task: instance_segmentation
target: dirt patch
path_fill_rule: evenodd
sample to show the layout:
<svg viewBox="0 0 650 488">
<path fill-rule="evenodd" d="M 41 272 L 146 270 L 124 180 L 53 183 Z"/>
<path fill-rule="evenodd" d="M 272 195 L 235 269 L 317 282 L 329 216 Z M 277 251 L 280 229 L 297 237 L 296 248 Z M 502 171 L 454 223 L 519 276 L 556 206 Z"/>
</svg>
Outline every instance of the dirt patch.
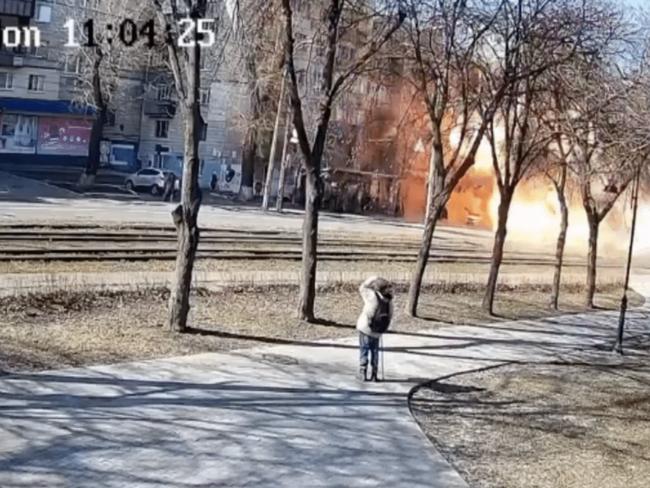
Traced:
<svg viewBox="0 0 650 488">
<path fill-rule="evenodd" d="M 168 291 L 163 289 L 150 289 L 133 292 L 59 293 L 0 299 L 0 371 L 11 372 L 113 362 L 237 349 L 269 344 L 295 343 L 303 344 L 318 340 L 352 335 L 361 302 L 355 285 L 321 289 L 317 298 L 316 314 L 324 320 L 322 324 L 306 324 L 296 319 L 297 291 L 295 287 L 270 287 L 259 289 L 231 289 L 220 292 L 197 291 L 193 297 L 189 322 L 192 328 L 191 333 L 179 335 L 169 332 L 165 325 Z M 548 288 L 536 286 L 502 287 L 496 303 L 497 318 L 486 315 L 480 308 L 482 288 L 474 285 L 447 285 L 428 289 L 423 294 L 420 310 L 421 318 L 409 318 L 403 312 L 404 289 L 396 297 L 394 331 L 411 331 L 462 323 L 482 323 L 515 319 L 534 319 L 556 314 L 548 309 Z M 561 313 L 582 312 L 582 290 L 578 287 L 568 287 L 564 293 Z M 616 304 L 621 292 L 617 287 L 610 287 L 600 290 L 599 305 L 606 307 Z M 635 295 L 632 305 L 638 305 L 643 301 Z"/>
<path fill-rule="evenodd" d="M 422 388 L 413 396 L 412 405 L 417 420 L 440 451 L 464 477 L 472 488 L 646 488 L 650 477 L 650 369 L 650 353 L 644 359 L 614 367 L 555 365 L 511 365 L 478 373 L 464 374 Z"/>
</svg>

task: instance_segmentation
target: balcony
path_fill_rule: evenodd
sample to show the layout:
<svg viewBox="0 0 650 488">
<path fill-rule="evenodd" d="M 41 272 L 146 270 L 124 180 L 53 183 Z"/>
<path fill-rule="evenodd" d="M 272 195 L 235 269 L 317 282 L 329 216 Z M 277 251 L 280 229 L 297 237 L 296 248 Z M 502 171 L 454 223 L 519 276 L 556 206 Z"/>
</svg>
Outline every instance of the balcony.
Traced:
<svg viewBox="0 0 650 488">
<path fill-rule="evenodd" d="M 58 66 L 58 62 L 48 60 L 44 55 L 40 55 L 31 49 L 31 51 L 23 47 L 15 48 L 8 48 L 0 47 L 0 66 L 13 67 L 35 67 L 40 68 L 53 69 Z"/>
<path fill-rule="evenodd" d="M 35 0 L 0 0 L 0 15 L 6 16 L 21 17 L 31 18 L 34 14 L 35 8 Z"/>
<path fill-rule="evenodd" d="M 5 50 L 0 50 L 0 66 L 19 67 L 24 65 L 24 56 L 17 53 Z"/>
<path fill-rule="evenodd" d="M 174 118 L 176 111 L 176 102 L 171 100 L 145 100 L 144 105 L 144 113 L 148 116 L 154 118 Z"/>
</svg>

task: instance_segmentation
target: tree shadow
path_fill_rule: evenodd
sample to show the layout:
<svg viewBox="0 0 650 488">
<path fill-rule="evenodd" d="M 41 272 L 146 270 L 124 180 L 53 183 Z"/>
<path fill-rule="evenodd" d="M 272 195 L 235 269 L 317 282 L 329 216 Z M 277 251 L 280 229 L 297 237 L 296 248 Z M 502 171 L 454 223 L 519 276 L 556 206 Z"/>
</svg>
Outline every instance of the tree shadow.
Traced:
<svg viewBox="0 0 650 488">
<path fill-rule="evenodd" d="M 404 393 L 381 390 L 368 383 L 355 388 L 328 385 L 315 379 L 310 366 L 286 365 L 260 371 L 255 362 L 235 360 L 232 370 L 195 371 L 192 365 L 162 363 L 148 372 L 155 379 L 135 379 L 140 370 L 94 371 L 17 375 L 1 381 L 0 447 L 14 446 L 0 458 L 0 486 L 101 486 L 105 487 L 146 486 L 206 487 L 211 486 L 310 486 L 315 482 L 338 486 L 353 486 L 361 479 L 376 484 L 427 486 L 432 476 L 451 471 L 441 459 L 432 459 L 419 435 L 403 419 L 406 403 Z M 393 465 L 389 473 L 375 472 L 374 466 Z"/>
<path fill-rule="evenodd" d="M 488 479 L 497 485 L 504 465 L 511 472 L 526 449 L 541 449 L 535 455 L 553 457 L 553 449 L 564 451 L 564 456 L 572 456 L 571 450 L 587 450 L 604 459 L 638 460 L 644 463 L 650 461 L 646 446 L 639 444 L 634 435 L 624 435 L 633 424 L 644 430 L 649 418 L 641 411 L 647 408 L 649 398 L 644 389 L 650 379 L 650 371 L 646 365 L 633 366 L 572 364 L 553 365 L 535 364 L 497 365 L 492 372 L 484 376 L 485 370 L 470 371 L 422 385 L 412 396 L 411 408 L 417 420 L 451 463 L 468 474 L 470 483 Z M 495 473 L 488 476 L 483 466 L 500 466 Z M 528 377 L 538 382 L 540 386 L 523 387 Z M 548 370 L 554 371 L 555 389 L 546 377 Z M 585 393 L 590 390 L 601 390 L 595 396 Z M 527 442 L 524 451 L 519 447 L 519 442 Z M 472 436 L 471 432 L 481 432 L 481 436 Z M 608 375 L 611 388 L 606 386 Z"/>
</svg>

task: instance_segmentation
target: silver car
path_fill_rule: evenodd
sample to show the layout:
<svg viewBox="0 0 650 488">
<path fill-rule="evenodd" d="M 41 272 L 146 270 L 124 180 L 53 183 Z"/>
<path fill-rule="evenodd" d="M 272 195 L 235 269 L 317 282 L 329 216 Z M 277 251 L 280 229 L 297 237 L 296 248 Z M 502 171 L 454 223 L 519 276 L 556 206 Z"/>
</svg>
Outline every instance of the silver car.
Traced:
<svg viewBox="0 0 650 488">
<path fill-rule="evenodd" d="M 154 168 L 146 168 L 140 170 L 137 172 L 128 176 L 125 181 L 125 188 L 130 191 L 144 190 L 149 191 L 152 195 L 156 196 L 161 194 L 164 188 L 166 172 L 162 170 Z"/>
</svg>

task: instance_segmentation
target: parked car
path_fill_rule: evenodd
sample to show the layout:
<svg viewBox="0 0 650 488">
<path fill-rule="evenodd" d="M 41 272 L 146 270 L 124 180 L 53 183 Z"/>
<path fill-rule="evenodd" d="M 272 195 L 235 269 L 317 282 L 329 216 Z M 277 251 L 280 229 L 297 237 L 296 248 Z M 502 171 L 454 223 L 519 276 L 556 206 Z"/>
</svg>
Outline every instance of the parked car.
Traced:
<svg viewBox="0 0 650 488">
<path fill-rule="evenodd" d="M 152 168 L 146 168 L 140 170 L 137 172 L 128 176 L 125 181 L 125 186 L 127 190 L 133 191 L 144 190 L 149 192 L 155 196 L 162 194 L 164 188 L 166 172 L 160 169 Z"/>
</svg>

